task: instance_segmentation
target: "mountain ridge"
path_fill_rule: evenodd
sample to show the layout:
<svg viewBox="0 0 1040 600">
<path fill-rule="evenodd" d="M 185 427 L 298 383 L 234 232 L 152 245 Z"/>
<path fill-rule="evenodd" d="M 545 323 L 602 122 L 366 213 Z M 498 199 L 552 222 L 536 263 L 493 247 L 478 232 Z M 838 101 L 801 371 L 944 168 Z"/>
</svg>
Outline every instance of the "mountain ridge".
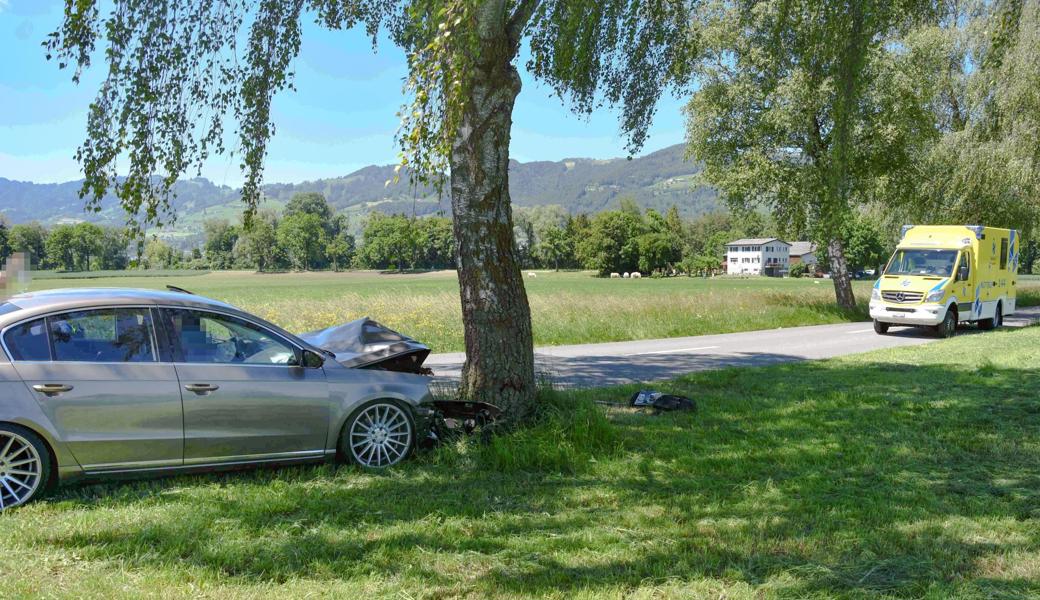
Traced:
<svg viewBox="0 0 1040 600">
<path fill-rule="evenodd" d="M 635 158 L 568 158 L 558 161 L 510 162 L 510 191 L 514 207 L 523 207 L 556 204 L 573 213 L 595 213 L 617 205 L 620 198 L 629 196 L 642 207 L 665 210 L 674 203 L 686 217 L 701 214 L 719 206 L 715 190 L 698 182 L 699 165 L 684 161 L 682 145 L 675 145 Z M 395 174 L 394 165 L 369 165 L 342 176 L 295 183 L 272 183 L 263 185 L 264 207 L 279 208 L 298 192 L 321 192 L 337 212 L 361 216 L 373 211 L 425 215 L 450 212 L 450 203 L 431 186 L 410 187 L 407 173 L 402 173 L 399 184 L 386 184 Z M 57 183 L 39 184 L 0 177 L 0 210 L 12 224 L 37 220 L 47 225 L 84 220 L 117 226 L 125 222 L 125 216 L 111 193 L 102 200 L 100 212 L 85 212 L 78 194 L 82 180 Z M 207 218 L 233 218 L 242 211 L 239 190 L 199 177 L 178 181 L 171 204 L 177 216 L 176 223 L 158 233 L 177 235 L 197 233 Z"/>
</svg>

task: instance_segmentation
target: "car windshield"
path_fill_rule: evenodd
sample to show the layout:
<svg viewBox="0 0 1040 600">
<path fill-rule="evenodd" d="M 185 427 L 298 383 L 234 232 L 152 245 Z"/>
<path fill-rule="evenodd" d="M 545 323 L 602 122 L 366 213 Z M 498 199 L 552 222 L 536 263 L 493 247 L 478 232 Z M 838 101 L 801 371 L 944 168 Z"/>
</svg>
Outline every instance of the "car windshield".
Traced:
<svg viewBox="0 0 1040 600">
<path fill-rule="evenodd" d="M 947 277 L 951 275 L 957 260 L 958 251 L 954 250 L 922 249 L 899 249 L 893 256 L 885 272 L 888 275 L 913 275 Z"/>
</svg>

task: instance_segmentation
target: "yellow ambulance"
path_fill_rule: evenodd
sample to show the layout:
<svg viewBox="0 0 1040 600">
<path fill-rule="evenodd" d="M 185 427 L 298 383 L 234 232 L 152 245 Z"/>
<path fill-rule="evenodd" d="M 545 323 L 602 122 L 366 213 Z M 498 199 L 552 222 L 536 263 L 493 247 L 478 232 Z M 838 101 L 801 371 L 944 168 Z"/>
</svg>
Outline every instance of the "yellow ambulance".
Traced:
<svg viewBox="0 0 1040 600">
<path fill-rule="evenodd" d="M 1020 238 L 1016 230 L 977 226 L 957 226 L 905 225 L 902 231 L 902 238 L 881 276 L 874 285 L 869 306 L 875 330 L 879 335 L 887 333 L 891 325 L 929 327 L 942 337 L 949 337 L 955 333 L 958 322 L 977 323 L 983 330 L 1001 326 L 1004 317 L 1015 311 Z"/>
</svg>

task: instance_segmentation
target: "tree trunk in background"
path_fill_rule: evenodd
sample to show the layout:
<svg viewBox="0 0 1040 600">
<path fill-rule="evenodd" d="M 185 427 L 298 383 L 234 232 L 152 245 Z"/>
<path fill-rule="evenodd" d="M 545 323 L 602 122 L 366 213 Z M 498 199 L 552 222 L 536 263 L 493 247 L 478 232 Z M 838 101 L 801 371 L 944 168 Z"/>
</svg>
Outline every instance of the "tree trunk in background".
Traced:
<svg viewBox="0 0 1040 600">
<path fill-rule="evenodd" d="M 829 264 L 837 301 L 839 306 L 850 309 L 855 308 L 856 304 L 852 286 L 851 276 L 848 269 L 843 243 L 839 238 L 833 238 L 828 245 Z"/>
<path fill-rule="evenodd" d="M 509 150 L 513 106 L 521 84 L 503 35 L 502 48 L 483 47 L 476 72 L 471 73 L 471 95 L 450 155 L 453 225 L 467 359 L 462 371 L 461 394 L 465 400 L 491 402 L 503 408 L 509 421 L 523 421 L 534 412 L 536 395 L 530 310 L 519 266 L 514 238 L 508 182 Z"/>
</svg>

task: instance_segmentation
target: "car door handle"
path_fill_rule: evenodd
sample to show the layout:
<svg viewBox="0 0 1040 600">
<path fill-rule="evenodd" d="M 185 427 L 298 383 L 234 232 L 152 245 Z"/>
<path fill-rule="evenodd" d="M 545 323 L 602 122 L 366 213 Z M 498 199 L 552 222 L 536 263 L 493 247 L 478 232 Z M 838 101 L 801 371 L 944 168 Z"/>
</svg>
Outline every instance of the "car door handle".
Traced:
<svg viewBox="0 0 1040 600">
<path fill-rule="evenodd" d="M 219 389 L 218 385 L 202 383 L 194 383 L 192 384 L 187 384 L 184 386 L 186 390 L 196 393 L 198 395 L 207 395 L 210 393 Z"/>
<path fill-rule="evenodd" d="M 73 385 L 48 383 L 46 384 L 36 384 L 32 386 L 34 390 L 43 394 L 46 396 L 51 397 L 55 396 L 61 393 L 70 391 L 73 389 Z"/>
</svg>

